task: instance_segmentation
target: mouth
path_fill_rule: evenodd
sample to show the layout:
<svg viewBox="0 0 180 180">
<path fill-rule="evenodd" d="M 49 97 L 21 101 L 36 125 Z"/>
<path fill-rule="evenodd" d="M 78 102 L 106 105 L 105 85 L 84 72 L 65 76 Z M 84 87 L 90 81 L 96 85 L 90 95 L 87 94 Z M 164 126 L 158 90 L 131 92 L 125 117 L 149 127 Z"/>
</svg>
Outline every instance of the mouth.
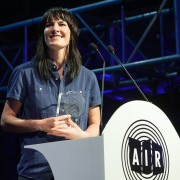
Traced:
<svg viewBox="0 0 180 180">
<path fill-rule="evenodd" d="M 53 34 L 48 37 L 53 38 L 62 38 L 62 36 L 60 35 L 55 35 Z"/>
</svg>

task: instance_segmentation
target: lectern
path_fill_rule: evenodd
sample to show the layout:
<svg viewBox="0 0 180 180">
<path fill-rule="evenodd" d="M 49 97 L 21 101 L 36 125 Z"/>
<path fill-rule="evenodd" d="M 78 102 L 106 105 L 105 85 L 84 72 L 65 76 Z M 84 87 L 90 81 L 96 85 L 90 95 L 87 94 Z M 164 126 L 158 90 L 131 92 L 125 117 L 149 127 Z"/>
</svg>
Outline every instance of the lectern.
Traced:
<svg viewBox="0 0 180 180">
<path fill-rule="evenodd" d="M 163 111 L 153 104 L 145 101 L 130 101 L 121 106 L 117 109 L 109 120 L 100 137 L 98 137 L 47 143 L 31 145 L 24 147 L 36 150 L 43 154 L 49 163 L 55 178 L 55 180 L 157 180 L 176 180 L 180 179 L 179 167 L 180 157 L 180 140 L 178 135 L 171 122 Z"/>
</svg>

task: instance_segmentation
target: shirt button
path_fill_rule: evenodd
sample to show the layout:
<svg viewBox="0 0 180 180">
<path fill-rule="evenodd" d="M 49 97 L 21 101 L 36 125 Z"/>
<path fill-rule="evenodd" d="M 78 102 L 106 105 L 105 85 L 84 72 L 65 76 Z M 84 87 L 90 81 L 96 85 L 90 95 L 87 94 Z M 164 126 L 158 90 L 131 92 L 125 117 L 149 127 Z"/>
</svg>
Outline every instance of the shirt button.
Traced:
<svg viewBox="0 0 180 180">
<path fill-rule="evenodd" d="M 41 86 L 39 89 L 40 90 L 42 90 Z"/>
<path fill-rule="evenodd" d="M 56 66 L 54 64 L 53 68 L 56 69 Z"/>
<path fill-rule="evenodd" d="M 55 80 L 58 80 L 60 78 L 56 77 Z"/>
<path fill-rule="evenodd" d="M 62 109 L 62 112 L 64 112 L 64 109 Z"/>
<path fill-rule="evenodd" d="M 82 91 L 79 92 L 82 94 Z"/>
</svg>

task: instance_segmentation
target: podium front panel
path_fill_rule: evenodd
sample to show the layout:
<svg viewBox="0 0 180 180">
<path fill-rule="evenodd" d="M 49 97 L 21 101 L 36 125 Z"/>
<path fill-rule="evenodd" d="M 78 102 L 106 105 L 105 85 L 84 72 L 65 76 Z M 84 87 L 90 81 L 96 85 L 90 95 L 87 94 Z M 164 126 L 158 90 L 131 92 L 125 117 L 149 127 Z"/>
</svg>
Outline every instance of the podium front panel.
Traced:
<svg viewBox="0 0 180 180">
<path fill-rule="evenodd" d="M 39 144 L 26 146 L 26 148 L 29 148 L 34 149 L 42 153 L 45 157 L 49 163 L 53 173 L 55 180 L 104 180 L 104 162 L 103 137 L 101 136 L 99 137 L 89 138 L 73 140 L 70 140 L 55 142 Z"/>
<path fill-rule="evenodd" d="M 119 107 L 112 116 L 108 122 L 103 132 L 104 140 L 105 174 L 105 180 L 157 180 L 176 180 L 180 179 L 179 166 L 180 157 L 179 153 L 180 149 L 180 140 L 178 135 L 171 122 L 168 118 L 163 111 L 153 104 L 148 102 L 142 101 L 131 101 Z"/>
</svg>

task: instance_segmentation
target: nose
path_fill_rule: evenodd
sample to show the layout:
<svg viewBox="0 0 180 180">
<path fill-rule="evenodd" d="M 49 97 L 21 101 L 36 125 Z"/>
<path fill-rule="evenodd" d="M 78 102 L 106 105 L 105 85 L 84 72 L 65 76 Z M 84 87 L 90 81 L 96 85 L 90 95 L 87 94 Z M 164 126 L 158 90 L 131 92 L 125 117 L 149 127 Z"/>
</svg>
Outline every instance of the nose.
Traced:
<svg viewBox="0 0 180 180">
<path fill-rule="evenodd" d="M 52 25 L 52 30 L 55 31 L 59 31 L 59 27 L 58 23 L 54 23 L 53 27 Z"/>
</svg>

